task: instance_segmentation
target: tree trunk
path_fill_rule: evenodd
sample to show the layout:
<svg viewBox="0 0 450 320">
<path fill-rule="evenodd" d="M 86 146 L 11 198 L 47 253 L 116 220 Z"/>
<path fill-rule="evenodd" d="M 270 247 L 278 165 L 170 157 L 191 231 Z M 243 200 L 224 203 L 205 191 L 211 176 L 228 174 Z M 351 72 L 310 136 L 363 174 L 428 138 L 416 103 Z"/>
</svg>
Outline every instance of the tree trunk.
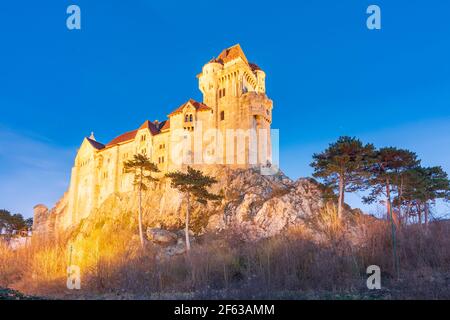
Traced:
<svg viewBox="0 0 450 320">
<path fill-rule="evenodd" d="M 139 195 L 139 213 L 138 220 L 139 228 L 139 232 L 141 247 L 144 247 L 144 240 L 142 222 L 142 170 L 141 168 L 140 176 Z"/>
<path fill-rule="evenodd" d="M 425 228 L 429 227 L 428 226 L 429 214 L 429 209 L 428 202 L 425 202 L 424 207 L 424 212 Z"/>
<path fill-rule="evenodd" d="M 422 213 L 420 203 L 418 203 L 417 206 L 418 222 L 421 226 L 422 222 Z"/>
<path fill-rule="evenodd" d="M 341 219 L 342 217 L 343 208 L 344 198 L 344 179 L 343 174 L 340 174 L 339 177 L 339 189 L 338 208 L 338 218 Z"/>
<path fill-rule="evenodd" d="M 391 217 L 391 205 L 390 188 L 390 183 L 388 179 L 386 179 L 386 202 L 387 214 L 388 220 L 392 219 L 394 217 Z"/>
<path fill-rule="evenodd" d="M 190 249 L 189 226 L 190 208 L 190 196 L 191 195 L 187 194 L 187 207 L 186 214 L 185 229 L 185 233 L 186 249 L 188 253 Z"/>
<path fill-rule="evenodd" d="M 403 177 L 401 177 L 400 188 L 399 186 L 398 197 L 398 202 L 399 200 L 398 209 L 398 214 L 399 224 L 402 224 L 402 220 L 403 220 L 401 208 L 402 207 L 402 203 L 403 187 Z"/>
<path fill-rule="evenodd" d="M 406 224 L 407 224 L 413 220 L 409 219 L 411 218 L 411 204 L 409 200 L 407 203 L 407 206 L 405 214 Z"/>
</svg>

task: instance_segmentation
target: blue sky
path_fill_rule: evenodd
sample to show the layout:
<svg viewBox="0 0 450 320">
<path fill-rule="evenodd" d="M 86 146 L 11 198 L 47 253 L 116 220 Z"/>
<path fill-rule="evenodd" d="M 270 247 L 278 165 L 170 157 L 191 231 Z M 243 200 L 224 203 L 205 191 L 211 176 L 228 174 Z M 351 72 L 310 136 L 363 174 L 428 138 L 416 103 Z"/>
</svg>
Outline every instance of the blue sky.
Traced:
<svg viewBox="0 0 450 320">
<path fill-rule="evenodd" d="M 118 134 L 138 127 L 144 120 L 165 119 L 168 113 L 190 98 L 201 100 L 195 76 L 204 64 L 224 48 L 240 43 L 248 58 L 262 67 L 267 73 L 267 93 L 274 102 L 273 128 L 280 129 L 280 165 L 292 179 L 311 174 L 310 163 L 312 153 L 320 151 L 340 135 L 357 136 L 380 147 L 391 145 L 409 148 L 417 152 L 425 165 L 441 165 L 450 173 L 450 22 L 450 2 L 438 0 L 405 1 L 324 0 L 284 1 L 243 1 L 227 7 L 227 2 L 123 0 L 21 1 L 3 1 L 0 5 L 0 207 L 31 216 L 33 204 L 42 203 L 51 206 L 67 188 L 74 155 L 84 136 L 94 131 L 98 141 L 107 142 Z M 366 28 L 366 8 L 371 4 L 380 5 L 382 14 L 382 30 L 372 32 Z M 66 9 L 72 3 L 81 7 L 82 30 L 70 32 L 66 27 Z M 359 205 L 358 195 L 347 198 L 352 205 Z M 439 208 L 446 214 L 448 205 Z"/>
</svg>

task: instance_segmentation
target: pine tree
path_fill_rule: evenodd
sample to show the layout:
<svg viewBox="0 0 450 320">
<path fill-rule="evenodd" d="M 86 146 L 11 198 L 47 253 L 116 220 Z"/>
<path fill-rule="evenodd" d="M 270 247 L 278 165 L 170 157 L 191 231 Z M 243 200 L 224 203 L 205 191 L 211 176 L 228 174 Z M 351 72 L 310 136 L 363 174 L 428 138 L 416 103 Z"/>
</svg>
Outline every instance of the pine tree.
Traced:
<svg viewBox="0 0 450 320">
<path fill-rule="evenodd" d="M 0 209 L 0 234 L 3 234 L 1 233 L 6 232 L 8 227 L 11 215 L 12 214 L 8 211 L 4 209 Z"/>
<path fill-rule="evenodd" d="M 33 219 L 31 218 L 26 219 L 20 214 L 11 214 L 8 210 L 2 209 L 0 211 L 0 234 L 5 234 L 9 236 L 20 233 L 24 231 L 30 231 L 33 223 Z"/>
<path fill-rule="evenodd" d="M 424 215 L 425 225 L 428 224 L 430 212 L 430 207 L 437 199 L 450 200 L 450 182 L 447 173 L 440 167 L 417 167 L 408 172 L 407 181 L 405 185 L 403 204 L 407 206 L 407 210 L 406 214 L 410 215 L 414 212 L 418 217 L 419 223 L 422 223 L 422 212 Z M 411 210 L 411 208 L 415 208 L 415 210 Z"/>
<path fill-rule="evenodd" d="M 323 179 L 325 185 L 338 191 L 338 215 L 341 219 L 343 209 L 345 192 L 352 192 L 366 188 L 367 169 L 370 165 L 373 158 L 374 150 L 374 146 L 371 144 L 364 145 L 361 141 L 355 138 L 344 136 L 328 146 L 326 150 L 321 153 L 313 155 L 313 161 L 311 165 L 314 169 L 314 177 Z"/>
<path fill-rule="evenodd" d="M 372 203 L 381 197 L 385 197 L 386 205 L 387 217 L 390 217 L 393 187 L 396 186 L 397 192 L 397 202 L 401 203 L 402 199 L 405 180 L 405 176 L 409 171 L 418 166 L 420 162 L 415 153 L 405 149 L 399 149 L 392 147 L 387 147 L 379 150 L 375 153 L 374 159 L 369 170 L 370 174 L 370 178 L 368 181 L 371 188 L 371 191 L 369 195 L 363 198 L 364 203 Z"/>
<path fill-rule="evenodd" d="M 151 175 L 154 173 L 159 172 L 157 165 L 150 161 L 150 160 L 146 155 L 142 154 L 138 154 L 134 155 L 133 159 L 124 162 L 124 167 L 126 172 L 134 173 L 134 186 L 138 188 L 139 206 L 138 222 L 139 226 L 139 233 L 141 246 L 143 247 L 144 245 L 143 224 L 142 221 L 142 191 L 148 190 L 148 183 L 155 182 L 159 180 Z"/>
<path fill-rule="evenodd" d="M 179 171 L 168 173 L 165 176 L 171 179 L 171 186 L 183 193 L 187 203 L 185 222 L 185 229 L 186 249 L 188 253 L 190 249 L 189 230 L 191 202 L 193 200 L 205 205 L 210 200 L 219 200 L 221 196 L 208 192 L 207 188 L 218 182 L 216 179 L 203 173 L 202 171 L 193 169 L 192 167 L 188 166 L 186 173 Z"/>
</svg>

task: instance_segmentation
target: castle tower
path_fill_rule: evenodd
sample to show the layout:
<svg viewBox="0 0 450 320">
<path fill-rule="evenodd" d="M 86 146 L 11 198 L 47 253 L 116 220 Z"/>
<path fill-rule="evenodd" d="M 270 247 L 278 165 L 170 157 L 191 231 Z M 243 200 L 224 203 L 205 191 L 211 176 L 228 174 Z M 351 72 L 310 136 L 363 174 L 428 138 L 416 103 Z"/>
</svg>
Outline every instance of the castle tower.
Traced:
<svg viewBox="0 0 450 320">
<path fill-rule="evenodd" d="M 203 103 L 212 108 L 214 113 L 214 126 L 221 131 L 223 136 L 227 137 L 227 130 L 239 131 L 250 134 L 250 130 L 255 131 L 257 136 L 257 164 L 265 163 L 271 159 L 270 126 L 272 119 L 272 110 L 273 104 L 266 94 L 264 71 L 255 64 L 248 61 L 241 47 L 237 44 L 222 51 L 217 58 L 213 59 L 203 66 L 202 71 L 198 76 L 199 82 L 199 88 L 203 95 Z M 247 145 L 245 156 L 245 164 L 253 163 L 252 154 L 256 150 L 249 150 Z M 235 156 L 239 153 L 237 143 L 234 151 L 235 163 L 240 163 Z M 224 150 L 228 147 L 224 141 Z M 226 151 L 224 157 L 227 158 Z M 226 159 L 224 163 L 229 163 Z M 264 135 L 264 139 L 260 138 Z"/>
</svg>

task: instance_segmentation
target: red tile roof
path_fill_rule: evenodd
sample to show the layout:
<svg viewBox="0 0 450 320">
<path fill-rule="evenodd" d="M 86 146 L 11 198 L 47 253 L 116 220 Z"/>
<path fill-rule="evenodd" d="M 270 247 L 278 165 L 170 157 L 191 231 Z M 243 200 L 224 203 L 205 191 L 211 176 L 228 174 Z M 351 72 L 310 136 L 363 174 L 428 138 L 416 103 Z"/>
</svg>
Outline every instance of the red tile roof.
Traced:
<svg viewBox="0 0 450 320">
<path fill-rule="evenodd" d="M 170 129 L 170 120 L 165 120 L 167 121 L 164 121 L 161 123 L 162 125 L 160 129 L 161 131 L 165 130 Z"/>
<path fill-rule="evenodd" d="M 136 135 L 138 130 L 134 130 L 125 133 L 115 138 L 109 142 L 106 146 L 108 147 L 124 142 L 129 141 L 134 139 Z"/>
<path fill-rule="evenodd" d="M 252 71 L 261 70 L 261 68 L 257 65 L 248 61 L 242 49 L 239 44 L 237 44 L 233 46 L 222 51 L 217 58 L 212 59 L 210 62 L 216 62 L 222 64 L 222 65 L 239 57 L 241 57 L 244 62 L 248 64 Z"/>
<path fill-rule="evenodd" d="M 215 60 L 215 61 L 223 64 L 233 60 L 239 57 L 241 57 L 242 58 L 244 62 L 248 63 L 248 61 L 242 49 L 239 44 L 235 45 L 224 50 L 223 50 Z"/>
<path fill-rule="evenodd" d="M 180 113 L 181 113 L 184 107 L 189 103 L 193 105 L 197 112 L 198 111 L 208 111 L 212 110 L 211 108 L 204 104 L 196 101 L 192 99 L 190 99 L 190 100 L 179 107 L 168 115 L 169 117 L 175 114 Z"/>
<path fill-rule="evenodd" d="M 109 147 L 135 139 L 137 132 L 142 129 L 149 129 L 152 135 L 156 135 L 162 132 L 161 131 L 170 129 L 170 120 L 167 120 L 160 122 L 157 121 L 153 122 L 146 120 L 137 130 L 130 131 L 118 136 L 109 142 L 105 146 L 95 141 L 88 139 L 91 144 L 96 144 L 93 146 L 98 149 L 106 147 Z M 197 111 L 208 111 L 212 110 L 211 108 L 202 103 L 196 101 L 191 99 L 182 105 L 174 111 L 168 116 L 170 116 L 177 113 L 182 112 L 183 108 L 189 103 L 193 105 Z"/>
</svg>

